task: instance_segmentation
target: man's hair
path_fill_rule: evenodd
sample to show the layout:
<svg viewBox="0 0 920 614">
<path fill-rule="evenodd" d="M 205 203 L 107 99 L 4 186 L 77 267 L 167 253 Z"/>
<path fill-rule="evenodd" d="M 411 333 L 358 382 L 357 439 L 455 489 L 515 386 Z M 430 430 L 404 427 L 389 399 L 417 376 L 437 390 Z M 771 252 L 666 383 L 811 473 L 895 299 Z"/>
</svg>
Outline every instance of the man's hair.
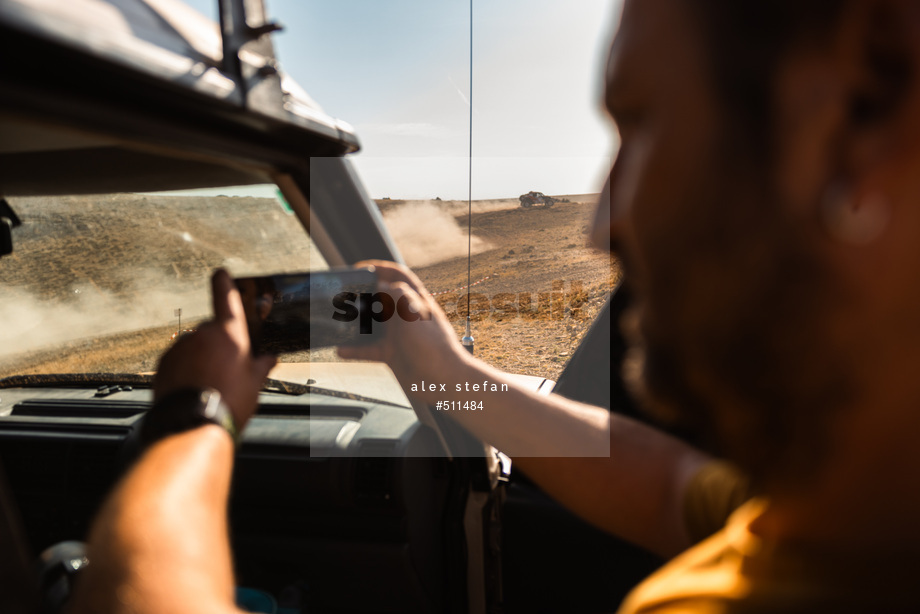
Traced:
<svg viewBox="0 0 920 614">
<path fill-rule="evenodd" d="M 752 141 L 750 151 L 771 155 L 774 148 L 772 137 L 775 126 L 772 113 L 772 89 L 777 69 L 787 53 L 805 42 L 819 42 L 832 33 L 844 9 L 852 0 L 686 0 L 701 29 L 716 88 L 734 122 Z"/>
</svg>

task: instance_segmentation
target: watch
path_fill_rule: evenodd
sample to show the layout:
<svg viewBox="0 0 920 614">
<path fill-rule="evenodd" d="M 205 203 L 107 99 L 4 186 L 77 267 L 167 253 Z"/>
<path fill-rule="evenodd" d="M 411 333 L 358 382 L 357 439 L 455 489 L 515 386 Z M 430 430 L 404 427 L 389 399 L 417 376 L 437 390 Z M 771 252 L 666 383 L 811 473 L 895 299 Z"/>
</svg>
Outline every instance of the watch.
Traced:
<svg viewBox="0 0 920 614">
<path fill-rule="evenodd" d="M 145 416 L 139 432 L 139 443 L 143 449 L 163 437 L 193 429 L 206 424 L 217 424 L 228 432 L 237 446 L 240 441 L 240 434 L 230 411 L 217 390 L 209 388 L 187 388 L 172 392 L 158 400 Z"/>
</svg>

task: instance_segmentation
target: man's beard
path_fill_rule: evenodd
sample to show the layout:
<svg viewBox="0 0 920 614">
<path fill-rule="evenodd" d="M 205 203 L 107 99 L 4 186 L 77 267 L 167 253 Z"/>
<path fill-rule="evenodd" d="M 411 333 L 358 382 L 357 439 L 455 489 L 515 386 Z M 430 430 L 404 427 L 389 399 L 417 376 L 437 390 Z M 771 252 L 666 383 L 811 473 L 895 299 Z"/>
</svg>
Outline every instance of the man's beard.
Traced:
<svg viewBox="0 0 920 614">
<path fill-rule="evenodd" d="M 695 204 L 692 219 L 673 220 L 674 236 L 665 253 L 649 254 L 647 271 L 665 270 L 665 276 L 646 280 L 635 313 L 626 316 L 623 327 L 631 348 L 623 365 L 627 386 L 653 416 L 694 434 L 711 452 L 731 458 L 745 468 L 758 484 L 773 479 L 804 481 L 821 460 L 828 419 L 853 394 L 846 366 L 830 344 L 825 317 L 840 295 L 837 282 L 812 250 L 800 225 L 784 217 L 777 199 L 731 203 L 728 192 Z M 674 259 L 682 261 L 686 274 L 680 278 L 666 273 L 680 270 Z M 697 257 L 694 246 L 705 246 Z"/>
</svg>

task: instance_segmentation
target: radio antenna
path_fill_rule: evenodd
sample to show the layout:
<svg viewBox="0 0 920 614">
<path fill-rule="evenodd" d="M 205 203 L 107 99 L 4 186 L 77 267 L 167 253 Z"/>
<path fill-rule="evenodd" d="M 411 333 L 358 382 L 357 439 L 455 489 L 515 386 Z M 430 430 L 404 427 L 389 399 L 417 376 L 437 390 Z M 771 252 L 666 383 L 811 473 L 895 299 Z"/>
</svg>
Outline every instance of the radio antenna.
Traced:
<svg viewBox="0 0 920 614">
<path fill-rule="evenodd" d="M 470 309 L 471 301 L 470 297 L 471 287 L 471 236 L 472 191 L 473 113 L 473 0 L 470 0 L 470 21 L 469 30 L 470 34 L 469 53 L 469 144 L 468 193 L 468 270 L 467 297 L 467 310 L 465 334 L 461 341 L 463 347 L 472 354 L 474 350 L 474 339 L 471 333 L 471 314 Z"/>
</svg>

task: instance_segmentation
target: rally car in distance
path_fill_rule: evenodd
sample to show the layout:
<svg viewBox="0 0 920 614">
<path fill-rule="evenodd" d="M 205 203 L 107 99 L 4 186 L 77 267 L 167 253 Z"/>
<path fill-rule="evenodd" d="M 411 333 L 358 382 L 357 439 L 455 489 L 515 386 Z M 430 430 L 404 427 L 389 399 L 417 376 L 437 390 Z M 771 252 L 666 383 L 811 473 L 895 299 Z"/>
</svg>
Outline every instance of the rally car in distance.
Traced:
<svg viewBox="0 0 920 614">
<path fill-rule="evenodd" d="M 555 200 L 551 197 L 545 195 L 541 192 L 531 191 L 520 196 L 519 200 L 522 208 L 529 208 L 535 205 L 541 205 L 545 207 L 550 207 L 555 204 Z"/>
</svg>

